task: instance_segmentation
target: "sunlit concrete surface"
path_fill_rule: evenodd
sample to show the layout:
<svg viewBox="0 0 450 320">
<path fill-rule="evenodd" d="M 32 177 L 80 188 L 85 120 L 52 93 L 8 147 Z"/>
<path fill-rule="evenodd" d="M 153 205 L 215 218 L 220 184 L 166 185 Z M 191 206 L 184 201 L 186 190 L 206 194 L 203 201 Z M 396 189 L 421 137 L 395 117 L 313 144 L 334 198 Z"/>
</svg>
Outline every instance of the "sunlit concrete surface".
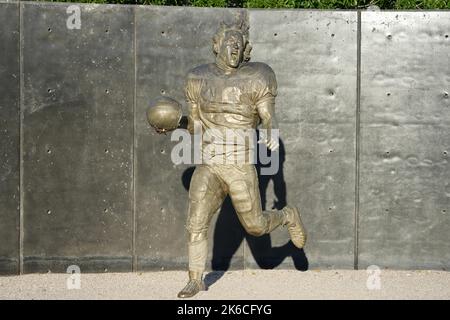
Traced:
<svg viewBox="0 0 450 320">
<path fill-rule="evenodd" d="M 304 272 L 289 270 L 248 270 L 222 273 L 217 272 L 208 274 L 206 278 L 210 290 L 198 294 L 194 299 L 385 299 L 450 299 L 450 272 L 442 271 L 399 271 L 381 270 L 378 281 L 376 272 L 369 273 L 365 270 L 356 271 L 348 270 L 331 270 L 323 271 L 317 270 Z M 177 292 L 185 285 L 186 273 L 179 271 L 164 271 L 160 272 L 130 273 L 81 274 L 81 289 L 67 289 L 68 274 L 32 274 L 20 276 L 0 277 L 0 299 L 176 299 Z"/>
</svg>

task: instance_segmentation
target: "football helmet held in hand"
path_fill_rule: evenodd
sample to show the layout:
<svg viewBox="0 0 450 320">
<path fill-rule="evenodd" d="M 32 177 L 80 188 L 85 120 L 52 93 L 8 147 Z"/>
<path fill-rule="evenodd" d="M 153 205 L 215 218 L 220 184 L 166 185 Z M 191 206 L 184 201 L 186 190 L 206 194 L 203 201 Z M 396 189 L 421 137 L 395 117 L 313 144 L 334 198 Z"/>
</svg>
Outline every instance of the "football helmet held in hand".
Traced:
<svg viewBox="0 0 450 320">
<path fill-rule="evenodd" d="M 182 108 L 180 103 L 175 100 L 171 98 L 165 97 L 159 97 L 156 101 L 152 102 L 147 112 L 147 119 L 150 125 L 159 133 L 163 133 L 174 130 L 178 128 L 182 115 Z"/>
</svg>

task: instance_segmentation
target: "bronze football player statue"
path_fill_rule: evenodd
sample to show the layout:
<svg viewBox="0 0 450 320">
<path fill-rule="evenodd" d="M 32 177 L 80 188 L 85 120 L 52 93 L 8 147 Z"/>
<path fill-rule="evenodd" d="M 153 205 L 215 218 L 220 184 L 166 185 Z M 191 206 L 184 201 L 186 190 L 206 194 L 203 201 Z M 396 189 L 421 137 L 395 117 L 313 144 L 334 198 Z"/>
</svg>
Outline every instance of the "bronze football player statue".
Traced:
<svg viewBox="0 0 450 320">
<path fill-rule="evenodd" d="M 215 63 L 205 64 L 192 69 L 188 74 L 185 87 L 185 94 L 189 109 L 187 128 L 194 135 L 194 125 L 200 125 L 202 130 L 202 153 L 207 162 L 197 165 L 190 184 L 189 195 L 189 211 L 187 220 L 189 267 L 189 280 L 186 286 L 179 292 L 178 297 L 183 298 L 191 297 L 205 289 L 203 278 L 208 252 L 208 230 L 212 216 L 219 210 L 226 196 L 229 195 L 240 222 L 248 233 L 255 236 L 261 236 L 270 232 L 281 225 L 287 226 L 293 244 L 300 249 L 305 245 L 306 234 L 297 208 L 286 206 L 282 210 L 262 211 L 257 173 L 253 163 L 238 163 L 231 161 L 249 150 L 246 146 L 235 142 L 228 143 L 219 135 L 229 129 L 238 136 L 247 130 L 255 130 L 259 125 L 266 133 L 262 140 L 272 152 L 278 148 L 278 140 L 273 138 L 270 130 L 277 129 L 274 114 L 275 98 L 277 94 L 277 84 L 274 72 L 267 64 L 256 62 L 249 62 L 251 47 L 249 43 L 248 26 L 242 18 L 237 24 L 229 25 L 223 23 L 213 38 L 213 50 L 216 57 Z M 227 144 L 227 152 L 220 152 L 210 147 L 215 144 Z M 164 128 L 157 128 L 155 119 L 148 119 L 155 126 L 158 132 L 165 132 Z M 179 115 L 177 111 L 172 113 L 174 121 L 179 121 Z M 166 101 L 170 110 L 178 103 Z M 168 125 L 170 130 L 174 125 Z"/>
</svg>

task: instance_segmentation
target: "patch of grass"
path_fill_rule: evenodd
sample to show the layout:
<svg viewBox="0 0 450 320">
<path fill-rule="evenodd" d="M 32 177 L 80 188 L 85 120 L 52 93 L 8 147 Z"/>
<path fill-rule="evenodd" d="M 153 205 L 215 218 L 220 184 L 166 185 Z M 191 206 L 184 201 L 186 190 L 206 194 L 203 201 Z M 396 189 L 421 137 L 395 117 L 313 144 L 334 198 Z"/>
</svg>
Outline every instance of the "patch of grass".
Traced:
<svg viewBox="0 0 450 320">
<path fill-rule="evenodd" d="M 248 0 L 244 2 L 244 7 L 249 8 L 295 8 L 296 6 L 296 1 L 298 0 Z"/>
<path fill-rule="evenodd" d="M 450 1 L 446 0 L 397 0 L 395 4 L 395 9 L 450 9 Z"/>
<path fill-rule="evenodd" d="M 382 9 L 397 9 L 401 10 L 410 9 L 450 9 L 450 0 L 48 0 L 46 1 L 93 3 L 128 4 L 151 5 L 184 6 L 209 7 L 231 7 L 254 8 L 294 8 L 317 9 L 362 9 L 366 8 L 370 5 L 375 5 Z"/>
</svg>

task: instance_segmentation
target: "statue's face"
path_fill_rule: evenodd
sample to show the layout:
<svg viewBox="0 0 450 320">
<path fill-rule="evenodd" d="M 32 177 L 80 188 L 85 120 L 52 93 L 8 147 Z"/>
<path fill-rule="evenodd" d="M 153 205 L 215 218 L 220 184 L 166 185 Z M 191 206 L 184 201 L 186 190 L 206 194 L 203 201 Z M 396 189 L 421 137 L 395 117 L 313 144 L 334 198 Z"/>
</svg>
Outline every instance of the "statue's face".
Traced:
<svg viewBox="0 0 450 320">
<path fill-rule="evenodd" d="M 235 31 L 227 31 L 222 41 L 219 49 L 217 54 L 218 58 L 222 60 L 226 65 L 233 68 L 237 68 L 242 61 L 243 57 L 244 48 L 243 37 L 239 32 Z"/>
</svg>

